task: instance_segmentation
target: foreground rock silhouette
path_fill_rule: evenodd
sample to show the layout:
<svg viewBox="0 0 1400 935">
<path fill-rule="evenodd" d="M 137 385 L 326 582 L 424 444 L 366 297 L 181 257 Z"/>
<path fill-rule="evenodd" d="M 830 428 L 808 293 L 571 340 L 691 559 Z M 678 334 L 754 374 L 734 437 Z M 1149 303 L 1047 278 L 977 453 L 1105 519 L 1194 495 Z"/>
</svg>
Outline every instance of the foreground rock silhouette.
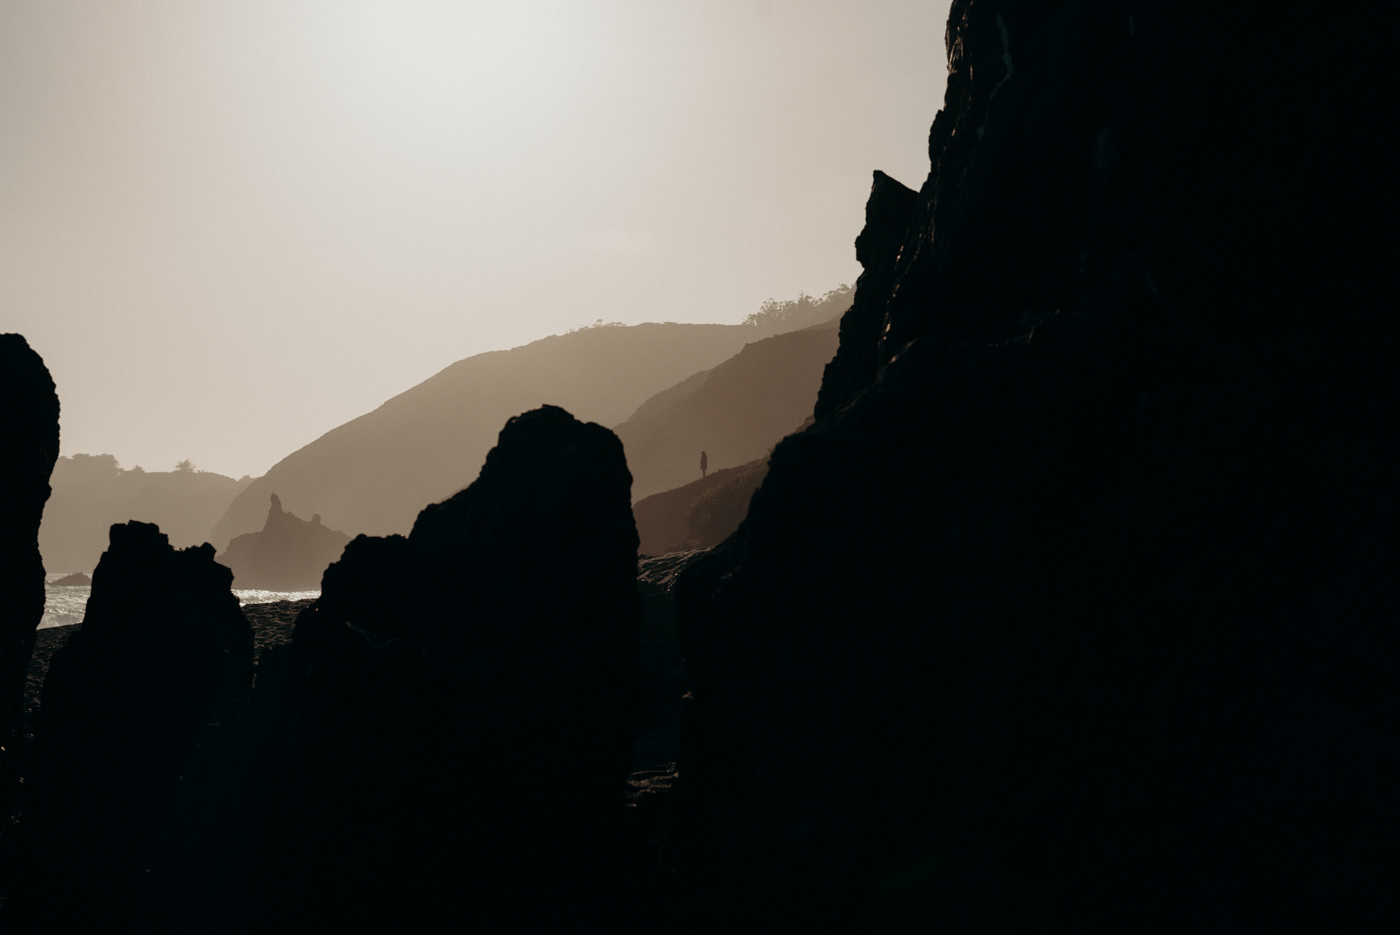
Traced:
<svg viewBox="0 0 1400 935">
<path fill-rule="evenodd" d="M 466 904 L 476 913 L 508 912 L 513 924 L 559 923 L 618 909 L 614 827 L 631 761 L 632 718 L 640 688 L 638 637 L 642 609 L 636 586 L 637 535 L 630 514 L 629 477 L 618 438 L 600 426 L 578 422 L 560 408 L 545 407 L 509 420 L 475 483 L 447 501 L 424 508 L 409 537 L 356 537 L 324 575 L 321 599 L 299 617 L 291 645 L 263 653 L 254 699 L 240 723 L 208 737 L 189 769 L 186 795 L 171 831 L 171 858 L 156 871 L 150 910 L 158 928 L 240 931 L 304 915 L 328 922 L 426 921 Z"/>
<path fill-rule="evenodd" d="M 325 527 L 317 513 L 308 522 L 282 509 L 280 500 L 274 492 L 270 497 L 270 506 L 262 531 L 235 537 L 217 560 L 233 571 L 235 588 L 281 591 L 317 590 L 326 568 L 339 557 L 350 537 L 342 532 Z"/>
<path fill-rule="evenodd" d="M 49 478 L 59 450 L 59 405 L 52 379 L 40 356 L 18 334 L 0 334 L 0 441 L 4 442 L 0 462 L 0 822 L 6 820 L 18 802 L 26 666 L 45 603 L 44 568 L 38 548 L 38 529 L 50 491 Z"/>
<path fill-rule="evenodd" d="M 1293 67 L 1315 23 L 1191 3 L 957 1 L 949 24 L 949 95 L 930 136 L 932 172 L 915 197 L 878 177 L 857 252 L 866 269 L 809 429 L 779 444 L 739 532 L 707 555 L 662 557 L 645 568 L 657 720 L 672 689 L 689 685 L 678 775 L 658 759 L 618 820 L 627 700 L 635 692 L 636 548 L 620 446 L 611 434 L 548 408 L 511 421 L 472 488 L 421 513 L 411 536 L 352 540 L 287 647 L 266 651 L 248 710 L 199 733 L 146 891 L 148 928 L 171 931 L 243 931 L 306 925 L 423 928 L 445 916 L 521 929 L 653 925 L 680 930 L 1045 932 L 1361 931 L 1390 871 L 1374 854 L 1394 837 L 1397 714 L 1394 570 L 1398 478 L 1389 347 L 1373 338 L 1383 242 L 1344 211 L 1375 202 L 1374 58 L 1360 35 L 1318 75 Z M 612 829 L 640 827 L 651 850 L 625 852 Z M 675 572 L 679 672 L 666 612 Z"/>
<path fill-rule="evenodd" d="M 89 924 L 120 930 L 134 923 L 138 893 L 153 860 L 190 743 L 204 725 L 230 715 L 246 700 L 251 681 L 252 632 L 230 590 L 231 572 L 215 563 L 212 545 L 174 550 L 156 525 L 134 522 L 111 527 L 111 543 L 94 572 L 92 590 L 82 625 L 52 657 L 44 683 L 33 761 L 18 842 L 23 858 L 14 869 L 24 882 L 9 893 L 14 902 L 12 920 L 60 927 Z M 82 899 L 64 898 L 66 893 L 82 893 Z"/>
<path fill-rule="evenodd" d="M 1397 498 L 1393 370 L 1366 334 L 1377 250 L 1342 213 L 1379 179 L 1366 144 L 1349 147 L 1362 164 L 1327 170 L 1331 143 L 1289 128 L 1365 121 L 1370 83 L 1349 69 L 1375 62 L 1352 50 L 1324 84 L 1290 66 L 1286 50 L 1305 42 L 1306 23 L 1187 3 L 957 2 L 948 25 L 948 98 L 930 133 L 931 174 L 915 197 L 878 175 L 857 252 L 865 268 L 810 429 L 779 444 L 739 533 L 684 572 L 676 589 L 680 635 L 693 693 L 682 742 L 673 853 L 702 929 L 738 917 L 797 930 L 1002 932 L 1359 929 L 1384 881 L 1371 849 L 1394 833 L 1397 607 L 1389 579 Z"/>
</svg>

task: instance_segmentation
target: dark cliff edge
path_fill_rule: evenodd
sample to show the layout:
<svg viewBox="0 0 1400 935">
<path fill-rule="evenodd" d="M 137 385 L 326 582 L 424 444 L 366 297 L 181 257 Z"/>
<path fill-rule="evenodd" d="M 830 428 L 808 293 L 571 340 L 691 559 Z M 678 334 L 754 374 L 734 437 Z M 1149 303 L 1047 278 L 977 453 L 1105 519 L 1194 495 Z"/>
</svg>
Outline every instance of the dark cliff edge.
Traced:
<svg viewBox="0 0 1400 935">
<path fill-rule="evenodd" d="M 18 334 L 0 334 L 0 440 L 4 441 L 0 461 L 0 823 L 5 823 L 18 803 L 23 741 L 24 696 L 27 665 L 45 603 L 44 568 L 38 547 L 38 531 L 50 492 L 49 480 L 59 449 L 59 403 L 52 378 L 39 355 Z"/>
<path fill-rule="evenodd" d="M 1371 331 L 1379 249 L 1347 215 L 1378 183 L 1375 141 L 1348 146 L 1343 168 L 1325 135 L 1296 128 L 1372 124 L 1374 60 L 1350 48 L 1326 80 L 1293 64 L 1288 50 L 1307 45 L 1308 22 L 1187 3 L 957 2 L 948 23 L 949 87 L 930 134 L 931 173 L 915 198 L 878 174 L 858 250 L 864 270 L 810 428 L 779 444 L 739 532 L 684 572 L 676 589 L 680 635 L 691 685 L 670 850 L 696 913 L 865 931 L 1205 931 L 1354 926 L 1382 891 L 1382 872 L 1368 855 L 1396 829 L 1388 798 L 1397 778 L 1395 597 L 1387 586 L 1397 502 L 1392 380 Z"/>
</svg>

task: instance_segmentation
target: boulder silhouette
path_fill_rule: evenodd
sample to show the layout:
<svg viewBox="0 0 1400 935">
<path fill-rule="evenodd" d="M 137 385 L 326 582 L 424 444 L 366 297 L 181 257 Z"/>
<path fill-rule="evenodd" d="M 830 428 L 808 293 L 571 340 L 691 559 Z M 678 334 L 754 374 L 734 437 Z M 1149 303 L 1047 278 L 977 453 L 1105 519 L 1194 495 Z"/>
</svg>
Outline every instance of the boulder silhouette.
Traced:
<svg viewBox="0 0 1400 935">
<path fill-rule="evenodd" d="M 83 623 L 52 656 L 42 692 L 31 777 L 21 829 L 26 861 L 24 884 L 13 891 L 19 918 L 63 927 L 94 922 L 119 930 L 134 922 L 139 890 L 157 849 L 165 816 L 177 789 L 190 744 L 204 725 L 233 714 L 247 698 L 252 678 L 252 632 L 229 588 L 232 573 L 215 563 L 212 545 L 173 550 L 156 525 L 133 522 L 111 527 L 111 543 L 94 572 L 92 590 Z M 83 892 L 84 899 L 64 899 L 60 893 Z"/>
<path fill-rule="evenodd" d="M 1394 835 L 1397 609 L 1391 578 L 1397 500 L 1393 368 L 1369 335 L 1384 265 L 1347 212 L 1376 188 L 1381 147 L 1349 146 L 1362 164 L 1329 169 L 1332 143 L 1291 128 L 1367 122 L 1378 59 L 1352 49 L 1325 84 L 1289 67 L 1287 50 L 1306 40 L 1307 23 L 1194 4 L 954 2 L 948 28 L 949 88 L 930 135 L 931 172 L 914 199 L 877 176 L 858 249 L 864 270 L 810 428 L 779 443 L 739 532 L 683 571 L 676 590 L 680 639 L 691 684 L 670 846 L 701 927 L 743 915 L 753 923 L 852 931 L 1211 931 L 1364 927 L 1384 884 L 1368 845 Z"/>
<path fill-rule="evenodd" d="M 5 448 L 0 456 L 0 597 L 0 821 L 7 817 L 18 803 L 26 668 L 45 603 L 44 568 L 38 548 L 38 529 L 50 491 L 49 477 L 59 450 L 59 404 L 52 378 L 39 355 L 17 334 L 0 334 L 0 438 Z"/>
<path fill-rule="evenodd" d="M 351 537 L 341 532 L 324 527 L 317 513 L 309 520 L 303 520 L 282 509 L 280 500 L 274 492 L 270 497 L 270 506 L 262 531 L 236 537 L 217 559 L 234 573 L 234 587 L 278 591 L 301 591 L 319 589 L 325 568 L 338 558 Z"/>
<path fill-rule="evenodd" d="M 618 882 L 607 870 L 614 844 L 608 818 L 620 808 L 631 757 L 632 721 L 640 687 L 638 633 L 643 612 L 636 584 L 637 541 L 621 444 L 610 431 L 549 406 L 509 419 L 475 482 L 453 497 L 423 509 L 409 536 L 356 537 L 325 573 L 321 598 L 298 619 L 291 645 L 264 651 L 252 703 L 233 736 L 209 743 L 192 776 L 172 837 L 171 855 L 154 876 L 165 926 L 236 931 L 309 912 L 332 921 L 437 919 L 446 908 L 467 902 L 479 913 L 510 912 L 512 921 L 557 922 L 609 906 Z M 374 865 L 375 886 L 365 888 L 361 868 Z"/>
</svg>

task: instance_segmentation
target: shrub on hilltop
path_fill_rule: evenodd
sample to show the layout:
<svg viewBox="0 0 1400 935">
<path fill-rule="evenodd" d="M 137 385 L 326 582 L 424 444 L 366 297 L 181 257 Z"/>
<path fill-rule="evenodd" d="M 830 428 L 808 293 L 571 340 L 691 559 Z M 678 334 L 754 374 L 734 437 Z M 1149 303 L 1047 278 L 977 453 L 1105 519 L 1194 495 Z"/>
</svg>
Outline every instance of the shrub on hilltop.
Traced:
<svg viewBox="0 0 1400 935">
<path fill-rule="evenodd" d="M 208 539 L 213 525 L 239 491 L 251 483 L 251 477 L 238 480 L 198 469 L 189 459 L 177 463 L 172 471 L 145 471 L 139 466 L 124 470 L 112 454 L 80 454 L 57 458 L 51 481 L 53 494 L 45 510 L 39 540 L 46 568 L 63 571 L 92 570 L 106 547 L 109 526 L 134 519 L 158 524 L 176 546 L 196 545 Z"/>
<path fill-rule="evenodd" d="M 743 324 L 758 328 L 765 335 L 777 334 L 797 330 L 826 322 L 841 314 L 850 307 L 854 296 L 854 288 L 847 284 L 842 284 L 819 297 L 813 297 L 801 292 L 796 300 L 779 301 L 770 297 L 761 305 L 759 311 L 745 317 Z"/>
</svg>

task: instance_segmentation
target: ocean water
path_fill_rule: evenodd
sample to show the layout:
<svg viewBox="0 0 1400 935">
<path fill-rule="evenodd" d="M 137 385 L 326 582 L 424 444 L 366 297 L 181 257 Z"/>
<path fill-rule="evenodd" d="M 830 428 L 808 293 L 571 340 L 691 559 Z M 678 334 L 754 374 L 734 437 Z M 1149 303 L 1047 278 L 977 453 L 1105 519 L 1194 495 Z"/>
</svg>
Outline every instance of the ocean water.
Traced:
<svg viewBox="0 0 1400 935">
<path fill-rule="evenodd" d="M 50 583 L 66 576 L 63 572 L 46 574 L 46 600 L 45 609 L 39 627 L 46 628 L 81 623 L 85 613 L 86 604 L 91 591 L 90 586 L 56 586 Z M 234 589 L 233 593 L 238 597 L 241 605 L 290 600 L 314 599 L 320 596 L 319 590 L 286 592 L 246 589 Z"/>
</svg>

